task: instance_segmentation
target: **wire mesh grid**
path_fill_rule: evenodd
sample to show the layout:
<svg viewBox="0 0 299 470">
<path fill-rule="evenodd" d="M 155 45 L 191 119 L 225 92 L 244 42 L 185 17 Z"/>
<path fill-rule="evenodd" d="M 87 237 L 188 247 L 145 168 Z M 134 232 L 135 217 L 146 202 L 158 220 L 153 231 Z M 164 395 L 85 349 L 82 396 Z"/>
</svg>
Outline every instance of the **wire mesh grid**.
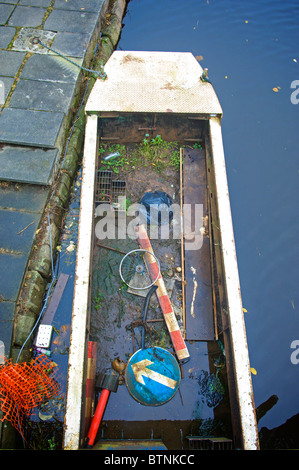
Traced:
<svg viewBox="0 0 299 470">
<path fill-rule="evenodd" d="M 96 206 L 100 204 L 111 204 L 112 208 L 117 211 L 126 211 L 126 181 L 112 180 L 112 171 L 104 170 L 98 170 L 96 177 L 96 183 L 95 200 Z"/>
</svg>

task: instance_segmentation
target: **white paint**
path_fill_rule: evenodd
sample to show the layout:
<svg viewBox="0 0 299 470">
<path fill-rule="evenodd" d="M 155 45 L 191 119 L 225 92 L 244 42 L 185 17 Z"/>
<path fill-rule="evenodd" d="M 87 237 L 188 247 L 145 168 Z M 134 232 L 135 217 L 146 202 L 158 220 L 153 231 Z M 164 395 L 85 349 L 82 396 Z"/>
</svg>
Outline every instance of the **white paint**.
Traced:
<svg viewBox="0 0 299 470">
<path fill-rule="evenodd" d="M 64 449 L 69 450 L 75 450 L 79 449 L 80 441 L 80 433 L 81 413 L 83 397 L 83 384 L 85 357 L 87 317 L 88 309 L 89 277 L 89 272 L 92 249 L 92 236 L 94 212 L 94 193 L 95 171 L 97 152 L 97 123 L 98 119 L 96 115 L 87 116 L 83 163 L 82 184 L 81 191 L 80 214 L 77 255 L 76 264 L 76 276 L 74 290 L 73 308 L 71 332 L 68 373 L 67 394 L 65 420 Z"/>
<path fill-rule="evenodd" d="M 86 106 L 86 112 L 162 112 L 208 114 L 214 113 L 222 116 L 222 110 L 215 92 L 211 84 L 200 80 L 203 69 L 191 53 L 146 51 L 115 51 L 105 65 L 105 72 L 108 78 L 104 81 L 100 79 L 97 80 L 91 93 Z"/>
<path fill-rule="evenodd" d="M 230 204 L 226 171 L 220 119 L 212 117 L 209 121 L 211 142 L 217 192 L 217 199 L 222 247 L 222 251 L 224 267 L 224 272 L 227 294 L 233 356 L 233 362 L 235 371 L 237 392 L 241 418 L 242 433 L 244 444 L 244 450 L 256 450 L 259 448 L 258 439 L 258 435 L 253 396 L 250 367 L 243 312 L 238 269 Z"/>
</svg>

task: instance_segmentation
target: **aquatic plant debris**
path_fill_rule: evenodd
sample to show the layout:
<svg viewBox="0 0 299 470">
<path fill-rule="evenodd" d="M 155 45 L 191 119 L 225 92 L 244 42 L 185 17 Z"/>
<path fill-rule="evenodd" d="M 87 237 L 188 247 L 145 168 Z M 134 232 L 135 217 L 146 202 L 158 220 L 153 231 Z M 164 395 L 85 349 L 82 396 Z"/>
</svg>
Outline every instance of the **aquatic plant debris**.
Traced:
<svg viewBox="0 0 299 470">
<path fill-rule="evenodd" d="M 216 374 L 210 374 L 206 371 L 202 370 L 200 373 L 198 380 L 202 402 L 206 403 L 208 407 L 213 408 L 219 405 L 223 398 L 225 392 L 220 380 Z"/>
</svg>

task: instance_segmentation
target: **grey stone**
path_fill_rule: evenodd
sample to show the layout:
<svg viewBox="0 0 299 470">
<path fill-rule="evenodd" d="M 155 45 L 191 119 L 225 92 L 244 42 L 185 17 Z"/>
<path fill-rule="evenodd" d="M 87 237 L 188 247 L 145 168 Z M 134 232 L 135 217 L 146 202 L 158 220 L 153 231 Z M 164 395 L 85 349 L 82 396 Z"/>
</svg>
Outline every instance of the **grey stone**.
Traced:
<svg viewBox="0 0 299 470">
<path fill-rule="evenodd" d="M 15 302 L 0 302 L 0 339 L 4 344 L 4 354 L 7 360 L 10 356 L 10 352 L 11 344 L 13 336 L 14 320 Z"/>
<path fill-rule="evenodd" d="M 63 58 L 52 55 L 43 55 L 35 54 L 29 58 L 24 66 L 21 77 L 27 79 L 55 82 L 61 82 L 72 83 L 76 81 L 80 72 L 80 68 L 72 64 Z M 82 60 L 73 59 L 81 66 Z"/>
<path fill-rule="evenodd" d="M 62 113 L 29 110 L 13 108 L 4 108 L 0 117 L 0 142 L 16 144 L 49 148 L 54 148 L 57 140 L 64 116 Z"/>
<path fill-rule="evenodd" d="M 64 55 L 74 57 L 84 57 L 91 37 L 90 33 L 83 33 L 61 32 L 57 32 L 56 36 L 52 45 L 53 49 Z"/>
<path fill-rule="evenodd" d="M 73 0 L 69 2 L 67 2 L 64 0 L 56 0 L 54 6 L 55 9 L 72 10 L 82 11 L 93 12 L 100 12 L 102 7 L 104 3 L 104 0 Z"/>
<path fill-rule="evenodd" d="M 58 32 L 58 31 L 62 31 L 82 33 L 93 33 L 98 20 L 98 14 L 94 13 L 77 11 L 53 10 L 50 14 L 45 23 L 45 29 Z"/>
<path fill-rule="evenodd" d="M 13 210 L 0 210 L 0 249 L 2 253 L 18 256 L 29 255 L 37 228 L 40 221 L 41 214 L 26 212 L 21 212 Z"/>
<path fill-rule="evenodd" d="M 27 26 L 36 27 L 41 25 L 43 19 L 46 12 L 46 9 L 34 7 L 17 6 L 14 11 L 9 20 L 8 24 L 11 26 Z"/>
<path fill-rule="evenodd" d="M 19 5 L 26 6 L 37 6 L 46 8 L 50 5 L 52 0 L 20 0 Z"/>
<path fill-rule="evenodd" d="M 14 5 L 4 4 L 0 3 L 0 25 L 4 25 L 7 21 L 9 18 L 12 12 L 15 7 Z"/>
<path fill-rule="evenodd" d="M 1 268 L 0 273 L 0 295 L 7 301 L 16 301 L 18 296 L 19 291 L 23 278 L 24 272 L 26 268 L 27 262 L 27 255 L 18 256 L 11 254 L 4 254 L 0 253 L 0 264 Z"/>
<path fill-rule="evenodd" d="M 75 85 L 67 83 L 58 83 L 29 80 L 21 80 L 17 84 L 9 103 L 9 107 L 16 108 L 29 109 L 45 111 L 63 112 L 67 113 L 69 107 L 74 93 Z"/>
<path fill-rule="evenodd" d="M 50 185 L 55 173 L 56 164 L 58 157 L 58 149 L 48 150 L 26 147 L 6 146 L 0 150 L 0 180 L 39 185 Z M 36 207 L 37 202 L 42 202 L 44 198 L 42 191 L 32 190 L 26 190 L 22 189 L 22 198 L 29 197 L 29 202 L 32 194 L 32 198 L 38 197 L 35 204 L 33 200 L 30 203 L 32 207 Z M 3 206 L 3 192 L 0 187 L 0 206 Z M 12 207 L 12 201 L 6 203 L 7 207 Z M 26 199 L 22 201 L 23 209 L 26 209 L 25 204 Z"/>
<path fill-rule="evenodd" d="M 49 194 L 50 188 L 41 185 L 19 184 L 12 183 L 10 184 L 0 185 L 0 210 L 11 208 L 21 211 L 29 211 L 33 213 L 43 213 Z M 47 152 L 53 152 L 51 149 Z M 30 149 L 35 151 L 37 149 Z M 1 161 L 0 166 L 3 165 Z M 42 153 L 42 150 L 38 151 Z M 1 156 L 2 151 L 0 151 Z M 16 162 L 15 165 L 19 163 Z"/>
<path fill-rule="evenodd" d="M 8 45 L 9 45 L 13 38 L 16 32 L 16 30 L 14 27 L 4 26 L 0 26 L 0 48 L 6 49 Z"/>
<path fill-rule="evenodd" d="M 30 313 L 32 314 L 27 314 L 25 315 L 19 314 L 16 316 L 15 327 L 15 345 L 21 346 L 24 344 L 33 328 L 36 321 L 34 314 Z"/>
<path fill-rule="evenodd" d="M 25 57 L 25 53 L 23 52 L 10 51 L 0 50 L 0 75 L 3 76 L 8 76 L 13 77 L 17 74 L 22 63 Z"/>
</svg>

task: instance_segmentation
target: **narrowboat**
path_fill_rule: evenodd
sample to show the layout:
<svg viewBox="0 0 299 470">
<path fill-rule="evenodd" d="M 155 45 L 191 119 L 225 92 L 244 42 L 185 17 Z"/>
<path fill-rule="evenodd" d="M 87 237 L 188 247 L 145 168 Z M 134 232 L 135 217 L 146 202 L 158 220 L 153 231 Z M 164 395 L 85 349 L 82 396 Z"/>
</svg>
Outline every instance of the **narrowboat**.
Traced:
<svg viewBox="0 0 299 470">
<path fill-rule="evenodd" d="M 221 129 L 222 109 L 208 74 L 190 52 L 115 51 L 105 65 L 106 79 L 97 79 L 85 107 L 86 116 L 79 226 L 69 359 L 63 448 L 71 450 L 80 449 L 231 449 L 258 450 L 259 444 L 250 367 Z"/>
</svg>

